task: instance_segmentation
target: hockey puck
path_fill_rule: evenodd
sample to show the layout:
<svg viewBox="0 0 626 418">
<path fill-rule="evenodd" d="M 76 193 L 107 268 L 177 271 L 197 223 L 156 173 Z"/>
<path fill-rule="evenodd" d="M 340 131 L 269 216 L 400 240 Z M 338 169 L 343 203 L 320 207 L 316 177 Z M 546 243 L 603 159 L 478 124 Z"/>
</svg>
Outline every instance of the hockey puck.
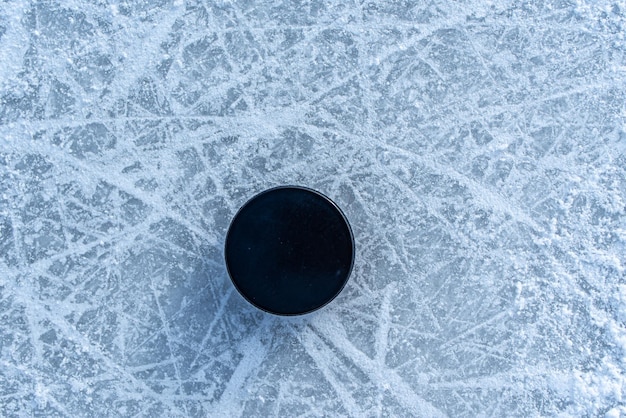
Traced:
<svg viewBox="0 0 626 418">
<path fill-rule="evenodd" d="M 225 257 L 228 273 L 235 287 L 246 300 L 261 310 L 278 315 L 299 315 L 314 311 L 324 306 L 336 297 L 347 283 L 354 261 L 354 238 L 349 224 L 345 216 L 334 202 L 319 192 L 304 187 L 292 186 L 282 186 L 261 192 L 244 204 L 234 217 L 227 232 L 225 247 Z"/>
</svg>

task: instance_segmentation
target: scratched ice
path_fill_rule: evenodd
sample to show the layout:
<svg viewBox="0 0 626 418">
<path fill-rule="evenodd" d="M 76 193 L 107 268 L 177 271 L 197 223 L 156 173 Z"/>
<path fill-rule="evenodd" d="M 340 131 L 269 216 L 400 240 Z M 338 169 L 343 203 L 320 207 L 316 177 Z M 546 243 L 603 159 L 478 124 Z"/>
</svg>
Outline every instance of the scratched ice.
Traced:
<svg viewBox="0 0 626 418">
<path fill-rule="evenodd" d="M 451 2 L 256 1 L 7 1 L 0 3 L 0 416 L 229 416 L 572 416 L 618 416 L 625 413 L 626 299 L 626 2 L 610 1 Z M 256 192 L 278 184 L 305 184 L 333 197 L 347 213 L 357 238 L 357 260 L 351 281 L 337 300 L 317 313 L 292 320 L 263 314 L 244 302 L 227 279 L 222 248 L 226 227 L 239 206 Z"/>
</svg>

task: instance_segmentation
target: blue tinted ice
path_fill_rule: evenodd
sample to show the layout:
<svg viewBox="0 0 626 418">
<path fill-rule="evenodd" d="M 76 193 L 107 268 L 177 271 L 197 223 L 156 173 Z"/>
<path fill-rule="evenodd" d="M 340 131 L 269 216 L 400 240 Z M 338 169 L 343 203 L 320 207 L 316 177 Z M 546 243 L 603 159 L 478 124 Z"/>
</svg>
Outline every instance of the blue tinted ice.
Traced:
<svg viewBox="0 0 626 418">
<path fill-rule="evenodd" d="M 0 416 L 355 416 L 619 416 L 625 414 L 626 337 L 626 4 L 622 1 L 307 2 L 191 1 L 15 1 L 0 3 Z M 315 188 L 335 200 L 347 215 L 355 232 L 357 255 L 354 273 L 340 297 L 321 311 L 295 320 L 269 316 L 248 305 L 231 286 L 223 261 L 223 241 L 230 218 L 247 199 L 268 187 L 294 183 Z"/>
</svg>

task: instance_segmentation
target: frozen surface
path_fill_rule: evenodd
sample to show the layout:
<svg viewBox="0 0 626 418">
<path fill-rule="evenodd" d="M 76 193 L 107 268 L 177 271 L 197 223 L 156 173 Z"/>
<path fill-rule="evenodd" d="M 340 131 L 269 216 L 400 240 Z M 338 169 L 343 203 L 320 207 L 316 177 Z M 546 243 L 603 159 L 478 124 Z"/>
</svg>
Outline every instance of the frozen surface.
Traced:
<svg viewBox="0 0 626 418">
<path fill-rule="evenodd" d="M 105 1 L 6 1 L 0 2 L 0 416 L 426 416 L 496 416 L 581 415 L 616 417 L 626 412 L 624 393 L 626 348 L 626 1 L 561 1 L 289 2 L 133 1 L 111 4 Z M 256 192 L 284 183 L 315 187 L 338 202 L 351 221 L 357 241 L 357 259 L 352 279 L 338 300 L 314 314 L 292 320 L 263 314 L 245 303 L 226 278 L 222 248 L 226 227 L 239 206 Z"/>
</svg>

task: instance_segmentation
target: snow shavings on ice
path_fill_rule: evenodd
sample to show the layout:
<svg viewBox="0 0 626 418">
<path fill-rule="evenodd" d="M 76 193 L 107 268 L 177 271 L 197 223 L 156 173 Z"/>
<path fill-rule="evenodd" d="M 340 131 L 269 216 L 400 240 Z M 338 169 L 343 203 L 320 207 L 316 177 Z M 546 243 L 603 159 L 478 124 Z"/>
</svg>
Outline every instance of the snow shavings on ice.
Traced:
<svg viewBox="0 0 626 418">
<path fill-rule="evenodd" d="M 626 353 L 626 4 L 622 1 L 431 2 L 233 1 L 45 1 L 7 1 L 0 4 L 0 416 L 539 416 L 618 416 L 626 414 L 624 392 Z M 300 318 L 279 318 L 256 311 L 234 291 L 225 271 L 222 248 L 227 225 L 241 204 L 260 190 L 283 184 L 299 184 L 320 190 L 342 206 L 356 234 L 357 258 L 353 275 L 339 298 L 320 311 Z"/>
</svg>

